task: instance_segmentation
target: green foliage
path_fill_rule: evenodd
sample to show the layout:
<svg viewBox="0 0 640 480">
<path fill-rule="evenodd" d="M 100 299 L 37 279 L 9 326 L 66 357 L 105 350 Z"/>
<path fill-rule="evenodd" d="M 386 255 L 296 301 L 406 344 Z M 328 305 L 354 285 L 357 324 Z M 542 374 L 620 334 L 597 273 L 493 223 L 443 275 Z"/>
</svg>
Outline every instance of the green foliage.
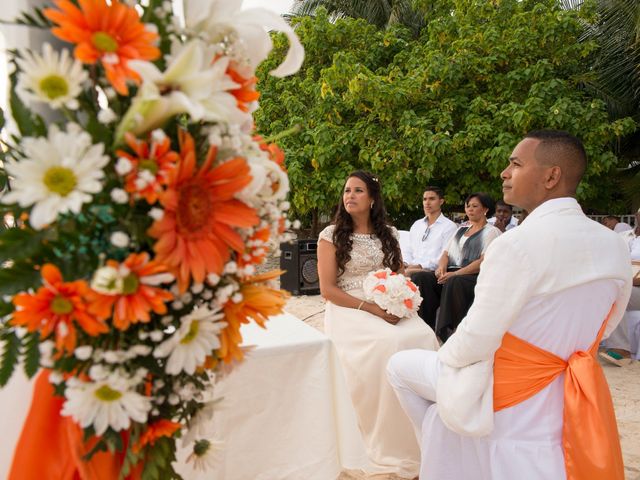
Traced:
<svg viewBox="0 0 640 480">
<path fill-rule="evenodd" d="M 5 230 L 0 230 L 0 262 L 11 260 L 23 260 L 31 258 L 44 248 L 42 242 L 45 235 L 41 232 L 37 232 L 30 229 L 9 228 Z"/>
<path fill-rule="evenodd" d="M 42 136 L 46 135 L 46 127 L 42 118 L 37 114 L 28 109 L 24 104 L 16 92 L 17 78 L 17 68 L 10 76 L 10 80 L 11 84 L 9 100 L 12 116 L 22 136 Z"/>
<path fill-rule="evenodd" d="M 23 359 L 24 365 L 24 371 L 28 378 L 32 378 L 37 372 L 39 368 L 40 353 L 39 346 L 40 336 L 38 332 L 35 332 L 27 336 L 24 345 Z"/>
<path fill-rule="evenodd" d="M 379 28 L 385 28 L 392 25 L 400 24 L 410 29 L 416 36 L 425 25 L 427 19 L 433 12 L 434 6 L 432 2 L 417 2 L 413 0 L 299 0 L 293 4 L 291 15 L 296 16 L 313 15 L 317 14 L 320 8 L 326 9 L 333 19 L 347 17 L 364 20 Z M 446 2 L 436 2 L 437 6 Z"/>
<path fill-rule="evenodd" d="M 17 365 L 20 352 L 21 341 L 14 330 L 3 325 L 0 329 L 0 343 L 2 346 L 2 355 L 0 358 L 0 387 L 5 386 L 11 377 Z"/>
<path fill-rule="evenodd" d="M 30 261 L 19 261 L 17 262 L 12 262 L 0 269 L 0 295 L 12 295 L 21 291 L 25 291 L 37 283 L 39 283 L 39 274 L 34 268 Z"/>
<path fill-rule="evenodd" d="M 171 440 L 165 436 L 157 439 L 153 445 L 147 449 L 147 456 L 142 474 L 142 480 L 168 480 L 176 478 L 180 478 L 174 470 L 171 463 L 175 461 L 175 451 L 172 447 Z"/>
<path fill-rule="evenodd" d="M 263 64 L 261 77 L 261 108 L 256 115 L 257 128 L 267 135 L 301 124 L 302 133 L 282 139 L 292 188 L 293 215 L 303 216 L 315 209 L 326 215 L 338 201 L 345 176 L 354 169 L 366 169 L 383 179 L 383 192 L 391 213 L 416 207 L 424 185 L 435 184 L 444 187 L 448 204 L 459 204 L 470 191 L 483 190 L 496 196 L 500 195 L 500 175 L 515 144 L 530 130 L 544 128 L 566 129 L 584 139 L 591 163 L 578 195 L 587 204 L 608 205 L 612 188 L 611 175 L 620 162 L 612 151 L 613 142 L 637 128 L 631 118 L 609 121 L 604 102 L 590 98 L 580 87 L 587 75 L 584 62 L 595 48 L 595 43 L 576 41 L 583 29 L 579 11 L 564 11 L 553 0 L 484 2 L 456 0 L 452 11 L 432 17 L 420 38 L 414 40 L 407 30 L 396 26 L 380 32 L 361 20 L 343 19 L 331 23 L 325 10 L 316 10 L 316 17 L 297 19 L 296 30 L 306 50 L 306 62 L 298 75 L 278 83 L 265 76 L 276 60 Z M 285 43 L 279 36 L 276 40 L 276 54 L 282 54 Z"/>
</svg>

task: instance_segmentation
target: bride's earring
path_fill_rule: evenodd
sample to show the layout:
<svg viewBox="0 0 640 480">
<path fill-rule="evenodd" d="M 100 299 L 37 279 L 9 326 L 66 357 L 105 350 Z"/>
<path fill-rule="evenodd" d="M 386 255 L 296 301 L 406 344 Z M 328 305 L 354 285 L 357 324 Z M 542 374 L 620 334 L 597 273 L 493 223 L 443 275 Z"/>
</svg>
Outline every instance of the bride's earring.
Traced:
<svg viewBox="0 0 640 480">
<path fill-rule="evenodd" d="M 374 201 L 372 201 L 370 207 L 372 209 L 373 209 L 374 203 Z"/>
</svg>

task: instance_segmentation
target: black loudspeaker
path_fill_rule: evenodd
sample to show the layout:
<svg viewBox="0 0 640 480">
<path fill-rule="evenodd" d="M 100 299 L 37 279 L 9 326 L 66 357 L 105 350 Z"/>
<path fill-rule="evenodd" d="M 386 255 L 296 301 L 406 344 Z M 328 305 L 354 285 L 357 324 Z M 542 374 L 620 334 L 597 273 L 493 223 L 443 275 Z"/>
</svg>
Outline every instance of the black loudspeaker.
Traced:
<svg viewBox="0 0 640 480">
<path fill-rule="evenodd" d="M 320 293 L 317 263 L 317 240 L 313 239 L 303 239 L 280 244 L 281 253 L 280 262 L 280 268 L 286 271 L 280 278 L 280 282 L 281 288 L 289 291 L 294 295 L 316 295 Z"/>
</svg>

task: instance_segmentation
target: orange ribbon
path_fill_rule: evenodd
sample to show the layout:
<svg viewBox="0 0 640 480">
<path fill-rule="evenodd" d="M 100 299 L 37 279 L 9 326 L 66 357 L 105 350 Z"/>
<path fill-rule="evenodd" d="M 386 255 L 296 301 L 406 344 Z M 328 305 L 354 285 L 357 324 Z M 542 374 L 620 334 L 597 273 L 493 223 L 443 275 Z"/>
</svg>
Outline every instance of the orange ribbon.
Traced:
<svg viewBox="0 0 640 480">
<path fill-rule="evenodd" d="M 494 411 L 498 411 L 515 405 L 535 395 L 561 374 L 565 372 L 564 389 L 564 406 L 562 440 L 567 480 L 590 480 L 595 479 L 624 480 L 624 469 L 615 415 L 608 385 L 601 368 L 596 359 L 597 349 L 614 306 L 601 326 L 596 339 L 587 352 L 579 351 L 572 354 L 567 361 L 551 353 L 508 333 L 503 338 L 502 345 L 496 352 L 494 360 Z"/>
<path fill-rule="evenodd" d="M 122 453 L 114 454 L 102 451 L 95 453 L 88 462 L 83 458 L 97 442 L 96 436 L 84 443 L 82 429 L 68 417 L 61 417 L 60 413 L 64 399 L 54 395 L 54 390 L 49 380 L 49 371 L 42 371 L 36 380 L 31 406 L 16 447 L 8 480 L 111 480 L 119 478 L 124 457 Z M 132 480 L 140 478 L 142 463 L 141 461 L 127 478 Z"/>
</svg>

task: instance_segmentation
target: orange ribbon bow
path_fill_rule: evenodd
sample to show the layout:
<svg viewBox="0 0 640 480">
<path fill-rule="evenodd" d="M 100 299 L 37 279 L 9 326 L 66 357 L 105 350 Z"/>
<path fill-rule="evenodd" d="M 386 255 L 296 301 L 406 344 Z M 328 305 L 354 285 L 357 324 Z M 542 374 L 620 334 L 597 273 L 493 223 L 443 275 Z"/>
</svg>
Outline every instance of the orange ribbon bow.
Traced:
<svg viewBox="0 0 640 480">
<path fill-rule="evenodd" d="M 596 359 L 597 349 L 609 318 L 614 308 L 613 306 L 599 331 L 595 341 L 587 351 L 578 351 L 572 354 L 567 361 L 551 353 L 508 333 L 503 338 L 502 345 L 496 352 L 494 360 L 494 411 L 498 411 L 515 405 L 535 395 L 561 374 L 565 372 L 564 387 L 564 406 L 562 440 L 567 480 L 590 480 L 595 479 L 624 480 L 624 469 L 615 415 L 608 385 L 601 368 Z"/>
</svg>

